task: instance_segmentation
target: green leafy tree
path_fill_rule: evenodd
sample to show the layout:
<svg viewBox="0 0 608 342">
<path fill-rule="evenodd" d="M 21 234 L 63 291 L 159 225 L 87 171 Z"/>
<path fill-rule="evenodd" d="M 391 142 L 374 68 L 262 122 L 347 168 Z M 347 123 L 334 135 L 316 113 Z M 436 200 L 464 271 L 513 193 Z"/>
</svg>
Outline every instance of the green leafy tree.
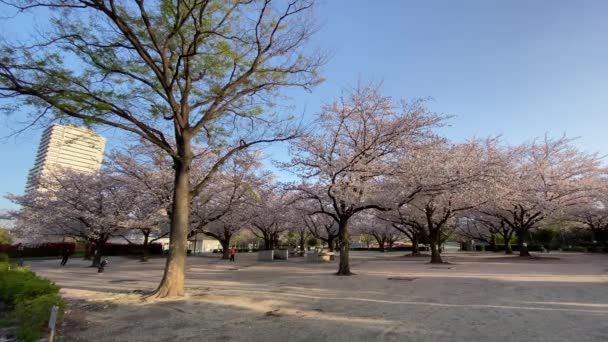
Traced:
<svg viewBox="0 0 608 342">
<path fill-rule="evenodd" d="M 0 227 L 0 244 L 11 244 L 14 240 L 14 236 L 8 229 L 4 227 Z"/>
<path fill-rule="evenodd" d="M 287 140 L 299 135 L 297 129 L 288 124 L 289 119 L 272 108 L 279 91 L 286 87 L 310 88 L 321 81 L 317 71 L 324 61 L 323 55 L 303 49 L 315 29 L 311 16 L 314 0 L 273 1 L 227 0 L 134 1 L 96 0 L 8 0 L 2 2 L 14 7 L 17 13 L 4 18 L 47 11 L 51 19 L 35 41 L 11 43 L 5 35 L 0 46 L 0 99 L 6 100 L 1 108 L 12 114 L 17 106 L 30 114 L 29 123 L 58 119 L 94 126 L 109 126 L 149 141 L 172 158 L 174 172 L 174 184 L 170 230 L 170 250 L 163 278 L 155 293 L 157 297 L 183 296 L 190 201 L 208 186 L 215 172 L 237 152 L 259 144 Z M 207 172 L 191 178 L 191 166 L 196 159 L 203 159 Z"/>
</svg>

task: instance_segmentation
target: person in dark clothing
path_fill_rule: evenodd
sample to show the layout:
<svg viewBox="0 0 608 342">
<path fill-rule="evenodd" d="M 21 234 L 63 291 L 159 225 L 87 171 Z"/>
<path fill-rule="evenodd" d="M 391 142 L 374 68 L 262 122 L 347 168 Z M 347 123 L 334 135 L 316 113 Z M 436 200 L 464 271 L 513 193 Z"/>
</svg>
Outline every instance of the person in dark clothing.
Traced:
<svg viewBox="0 0 608 342">
<path fill-rule="evenodd" d="M 106 265 L 107 267 L 108 262 L 105 258 L 104 260 L 102 260 L 98 266 L 98 273 L 103 273 L 105 269 Z"/>
<path fill-rule="evenodd" d="M 61 266 L 65 266 L 66 265 L 69 258 L 72 252 L 69 248 L 66 248 L 62 250 L 62 257 Z"/>
<path fill-rule="evenodd" d="M 235 262 L 235 258 L 236 250 L 234 246 L 230 249 L 229 253 L 230 255 L 230 260 L 231 262 Z"/>
</svg>

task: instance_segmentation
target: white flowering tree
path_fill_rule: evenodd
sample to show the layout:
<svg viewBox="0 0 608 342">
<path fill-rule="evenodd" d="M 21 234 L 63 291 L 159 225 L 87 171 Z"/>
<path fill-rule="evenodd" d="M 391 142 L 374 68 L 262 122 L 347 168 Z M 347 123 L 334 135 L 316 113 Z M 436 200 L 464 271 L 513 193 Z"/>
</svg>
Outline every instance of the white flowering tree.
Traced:
<svg viewBox="0 0 608 342">
<path fill-rule="evenodd" d="M 442 244 L 452 233 L 460 215 L 487 202 L 488 198 L 487 194 L 493 192 L 495 179 L 503 161 L 494 154 L 495 143 L 492 139 L 484 142 L 474 141 L 458 144 L 443 142 L 432 144 L 414 159 L 408 158 L 412 168 L 398 178 L 403 180 L 403 187 L 412 187 L 405 191 L 407 200 L 397 202 L 398 208 L 390 213 L 392 221 L 398 225 L 411 227 L 415 231 L 422 231 L 429 241 L 431 252 L 431 263 L 442 263 L 440 248 Z M 401 194 L 404 190 L 395 190 Z M 403 195 L 398 195 L 397 199 L 401 199 Z"/>
<path fill-rule="evenodd" d="M 502 177 L 496 181 L 497 186 L 490 202 L 479 210 L 485 215 L 492 216 L 510 227 L 515 233 L 518 239 L 519 255 L 523 257 L 530 256 L 527 245 L 530 231 L 536 229 L 541 222 L 551 220 L 563 220 L 567 209 L 587 201 L 598 179 L 606 175 L 598 155 L 582 152 L 573 145 L 571 140 L 564 137 L 553 139 L 547 137 L 513 148 L 504 153 L 509 156 L 510 163 L 502 170 Z"/>
<path fill-rule="evenodd" d="M 441 123 L 442 117 L 428 112 L 420 101 L 410 103 L 396 102 L 388 97 L 381 95 L 378 89 L 373 87 L 359 87 L 349 94 L 323 106 L 315 131 L 293 142 L 291 148 L 293 159 L 284 165 L 303 177 L 303 184 L 292 186 L 291 190 L 298 193 L 301 200 L 315 206 L 314 214 L 324 215 L 335 221 L 338 227 L 340 246 L 340 261 L 337 275 L 350 275 L 349 252 L 350 247 L 349 232 L 349 222 L 352 217 L 360 212 L 371 210 L 388 210 L 381 203 L 381 191 L 378 185 L 382 177 L 392 174 L 396 167 L 394 161 L 399 152 L 418 143 L 429 135 L 432 128 Z"/>
<path fill-rule="evenodd" d="M 242 153 L 228 163 L 216 174 L 210 186 L 214 196 L 199 196 L 193 199 L 191 206 L 192 216 L 191 235 L 202 233 L 217 239 L 221 243 L 223 250 L 222 259 L 229 259 L 229 247 L 232 239 L 241 229 L 250 227 L 248 219 L 251 212 L 251 207 L 257 203 L 259 195 L 254 191 L 268 182 L 271 175 L 267 172 L 259 171 L 262 167 L 260 151 L 251 153 Z"/>
<path fill-rule="evenodd" d="M 294 221 L 293 217 L 290 213 L 290 209 L 288 205 L 289 201 L 285 192 L 276 185 L 267 183 L 255 189 L 258 196 L 251 204 L 248 208 L 249 209 L 248 222 L 251 226 L 251 230 L 253 234 L 264 242 L 263 250 L 271 250 L 279 247 L 280 238 L 283 233 L 294 227 Z"/>
<path fill-rule="evenodd" d="M 93 265 L 99 264 L 104 250 L 104 246 L 110 237 L 123 235 L 127 229 L 128 223 L 132 221 L 133 206 L 137 198 L 137 194 L 132 193 L 111 175 L 107 173 L 90 174 L 67 170 L 61 170 L 56 172 L 48 173 L 40 179 L 37 190 L 30 191 L 25 196 L 10 196 L 10 200 L 22 206 L 20 210 L 13 212 L 13 217 L 17 219 L 16 231 L 22 236 L 33 237 L 38 236 L 56 238 L 69 237 L 95 245 L 95 254 Z"/>
</svg>

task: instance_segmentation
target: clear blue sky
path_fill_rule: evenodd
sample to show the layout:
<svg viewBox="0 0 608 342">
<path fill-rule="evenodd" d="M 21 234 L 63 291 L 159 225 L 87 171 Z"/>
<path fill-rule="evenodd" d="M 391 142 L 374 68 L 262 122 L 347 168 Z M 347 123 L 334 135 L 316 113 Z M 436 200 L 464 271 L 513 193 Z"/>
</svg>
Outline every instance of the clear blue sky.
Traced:
<svg viewBox="0 0 608 342">
<path fill-rule="evenodd" d="M 578 143 L 583 149 L 608 154 L 608 22 L 608 1 L 520 0 L 445 0 L 441 1 L 425 0 L 414 1 L 400 0 L 367 1 L 361 0 L 323 0 L 316 13 L 323 26 L 312 44 L 332 51 L 333 57 L 324 68 L 325 82 L 311 93 L 292 92 L 296 110 L 311 115 L 318 112 L 321 103 L 328 101 L 359 80 L 382 81 L 384 93 L 401 98 L 431 97 L 430 109 L 456 116 L 444 133 L 457 141 L 473 135 L 482 136 L 501 134 L 513 144 L 546 134 L 580 137 Z M 1 140 L 0 157 L 3 163 L 0 173 L 0 195 L 7 192 L 22 193 L 27 173 L 33 162 L 40 131 L 32 131 L 15 138 Z M 29 22 L 16 22 L 9 27 L 0 25 L 0 32 L 16 32 L 28 29 Z M 12 119 L 2 118 L 0 136 L 8 135 Z M 107 132 L 110 146 L 118 144 L 118 137 Z M 0 198 L 0 209 L 12 206 L 5 200 Z M 280 149 L 270 149 L 280 154 Z"/>
</svg>

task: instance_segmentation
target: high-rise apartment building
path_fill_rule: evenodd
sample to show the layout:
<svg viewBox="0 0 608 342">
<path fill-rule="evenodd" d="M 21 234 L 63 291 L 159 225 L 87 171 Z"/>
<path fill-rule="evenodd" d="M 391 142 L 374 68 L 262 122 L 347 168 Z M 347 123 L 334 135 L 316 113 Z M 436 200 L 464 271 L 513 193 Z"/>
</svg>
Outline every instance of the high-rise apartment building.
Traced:
<svg viewBox="0 0 608 342">
<path fill-rule="evenodd" d="M 33 189 L 36 185 L 41 175 L 54 169 L 69 169 L 87 172 L 95 172 L 100 169 L 106 140 L 105 138 L 96 134 L 91 130 L 76 126 L 55 124 L 47 128 L 43 133 L 36 157 L 35 163 L 29 173 L 26 187 L 26 191 Z"/>
</svg>

